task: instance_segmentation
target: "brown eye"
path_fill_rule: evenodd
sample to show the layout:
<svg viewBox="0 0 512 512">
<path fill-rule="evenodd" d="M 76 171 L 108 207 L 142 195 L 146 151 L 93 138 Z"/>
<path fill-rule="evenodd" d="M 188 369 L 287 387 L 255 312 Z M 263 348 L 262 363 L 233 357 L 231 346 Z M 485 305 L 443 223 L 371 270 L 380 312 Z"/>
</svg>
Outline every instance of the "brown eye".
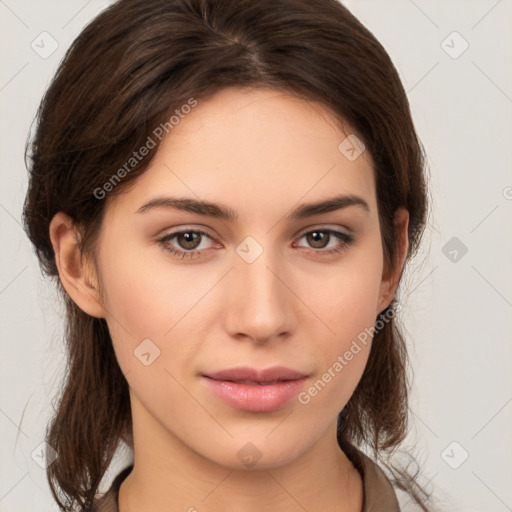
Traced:
<svg viewBox="0 0 512 512">
<path fill-rule="evenodd" d="M 354 235 L 347 233 L 330 229 L 317 229 L 303 234 L 299 239 L 304 239 L 307 245 L 300 244 L 299 247 L 303 247 L 319 254 L 325 255 L 341 251 L 348 247 L 354 240 Z"/>
<path fill-rule="evenodd" d="M 190 231 L 182 232 L 175 235 L 176 240 L 180 247 L 184 249 L 191 250 L 196 249 L 199 245 L 201 241 L 202 235 L 196 232 Z"/>
<path fill-rule="evenodd" d="M 329 232 L 323 231 L 312 231 L 306 235 L 306 239 L 312 248 L 319 249 L 326 247 L 329 241 L 331 236 Z"/>
<path fill-rule="evenodd" d="M 157 240 L 160 246 L 167 251 L 176 256 L 178 256 L 182 259 L 196 257 L 200 257 L 204 252 L 209 251 L 212 247 L 212 237 L 205 232 L 200 230 L 194 230 L 188 229 L 167 234 Z M 203 241 L 206 242 L 206 247 L 204 247 Z"/>
</svg>

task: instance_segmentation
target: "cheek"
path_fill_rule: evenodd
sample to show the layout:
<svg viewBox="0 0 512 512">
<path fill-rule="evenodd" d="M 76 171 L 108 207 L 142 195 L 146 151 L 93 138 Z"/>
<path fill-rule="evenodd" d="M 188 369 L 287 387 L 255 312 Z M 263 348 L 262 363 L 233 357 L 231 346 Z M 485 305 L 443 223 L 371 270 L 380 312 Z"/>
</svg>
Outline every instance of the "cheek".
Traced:
<svg viewBox="0 0 512 512">
<path fill-rule="evenodd" d="M 379 258 L 373 257 L 364 258 L 360 253 L 361 258 L 356 262 L 347 262 L 347 266 L 329 280 L 324 279 L 322 293 L 310 291 L 307 302 L 323 321 L 316 324 L 316 336 L 312 333 L 318 344 L 316 352 L 319 362 L 320 371 L 315 380 L 299 399 L 302 404 L 314 403 L 318 406 L 340 411 L 346 404 L 358 384 L 368 360 L 376 318 L 376 314 L 381 280 L 381 266 Z"/>
<path fill-rule="evenodd" d="M 207 282 L 183 277 L 179 268 L 173 272 L 141 262 L 134 256 L 128 259 L 118 258 L 110 266 L 112 271 L 103 276 L 109 330 L 117 360 L 132 392 L 150 413 L 169 425 L 181 415 L 200 415 L 204 413 L 190 397 L 182 384 L 189 363 L 199 349 L 197 332 L 197 313 L 203 311 L 197 301 L 215 284 L 213 277 Z"/>
<path fill-rule="evenodd" d="M 347 258 L 341 260 L 340 264 L 316 273 L 314 281 L 309 277 L 310 286 L 303 292 L 308 299 L 308 305 L 324 319 L 332 340 L 339 340 L 339 344 L 347 343 L 347 338 L 351 338 L 375 322 L 381 284 L 382 268 L 382 255 L 379 244 L 366 244 L 366 246 L 347 254 Z"/>
<path fill-rule="evenodd" d="M 314 410 L 313 416 L 317 418 L 319 414 L 327 418 L 332 418 L 342 410 L 350 399 L 360 380 L 367 363 L 371 346 L 371 340 L 370 331 L 364 332 L 364 338 L 356 328 L 353 335 L 349 335 L 328 347 L 324 351 L 322 364 L 318 364 L 319 371 L 298 396 L 298 403 Z"/>
<path fill-rule="evenodd" d="M 197 299 L 197 280 L 184 278 L 178 265 L 173 272 L 158 252 L 153 249 L 149 250 L 142 244 L 125 245 L 123 252 L 115 251 L 116 242 L 113 235 L 104 245 L 101 256 L 102 282 L 104 290 L 105 306 L 114 321 L 123 325 L 135 338 L 142 337 L 160 336 L 172 326 L 176 320 L 185 313 L 186 306 L 193 298 Z M 130 238 L 129 232 L 125 238 Z"/>
<path fill-rule="evenodd" d="M 128 248 L 121 254 L 112 251 L 113 244 L 104 246 L 102 269 L 109 269 L 101 273 L 107 319 L 114 348 L 120 365 L 126 375 L 130 372 L 130 378 L 135 380 L 140 372 L 144 373 L 143 364 L 152 360 L 151 367 L 172 370 L 191 358 L 198 348 L 199 340 L 197 333 L 202 316 L 208 315 L 209 293 L 219 280 L 219 275 L 207 270 L 198 273 L 197 267 L 184 265 L 171 265 L 159 255 L 156 261 L 148 261 L 148 256 L 141 250 Z M 172 357 L 167 353 L 172 345 Z"/>
</svg>

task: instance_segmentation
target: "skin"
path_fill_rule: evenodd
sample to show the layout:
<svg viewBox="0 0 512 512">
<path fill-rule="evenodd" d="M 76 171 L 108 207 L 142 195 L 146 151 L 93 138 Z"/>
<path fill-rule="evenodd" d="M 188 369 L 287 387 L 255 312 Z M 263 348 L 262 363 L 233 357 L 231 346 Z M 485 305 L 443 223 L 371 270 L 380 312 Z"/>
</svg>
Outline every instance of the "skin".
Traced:
<svg viewBox="0 0 512 512">
<path fill-rule="evenodd" d="M 122 193 L 108 198 L 94 263 L 78 256 L 74 226 L 62 212 L 54 217 L 50 230 L 61 281 L 71 298 L 87 313 L 107 320 L 118 362 L 129 383 L 133 422 L 135 467 L 119 489 L 120 511 L 264 511 L 361 511 L 363 500 L 362 479 L 336 442 L 336 419 L 359 382 L 369 354 L 371 341 L 306 405 L 295 399 L 274 412 L 246 412 L 227 405 L 212 394 L 198 374 L 243 365 L 263 368 L 280 364 L 310 375 L 303 389 L 307 390 L 338 358 L 392 300 L 407 250 L 407 211 L 400 209 L 394 219 L 399 246 L 394 268 L 384 269 L 372 160 L 367 150 L 351 162 L 337 148 L 347 135 L 324 106 L 277 91 L 228 88 L 201 102 L 165 138 L 147 171 Z M 147 201 L 164 196 L 190 197 L 224 204 L 237 212 L 239 220 L 232 222 L 166 207 L 137 212 Z M 368 210 L 356 205 L 296 221 L 289 221 L 284 216 L 300 204 L 326 200 L 339 194 L 355 195 L 367 201 Z M 202 253 L 186 260 L 167 252 L 158 238 L 184 228 L 208 232 L 196 249 Z M 323 245 L 306 234 L 315 230 L 330 229 L 353 235 L 354 241 L 345 245 L 333 236 Z M 144 339 L 151 339 L 161 354 L 147 367 L 133 353 Z M 250 235 L 264 251 L 249 264 L 235 250 Z M 244 465 L 237 454 L 250 441 L 262 457 L 250 468 Z M 178 237 L 166 244 L 185 251 L 186 240 Z M 321 253 L 341 245 L 342 251 L 332 254 Z"/>
</svg>

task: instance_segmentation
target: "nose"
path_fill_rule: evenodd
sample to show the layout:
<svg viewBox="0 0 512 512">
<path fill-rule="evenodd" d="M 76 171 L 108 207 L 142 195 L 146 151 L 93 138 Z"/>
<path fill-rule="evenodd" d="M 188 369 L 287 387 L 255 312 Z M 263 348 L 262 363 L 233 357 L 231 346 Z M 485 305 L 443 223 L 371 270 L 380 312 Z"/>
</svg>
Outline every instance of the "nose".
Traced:
<svg viewBox="0 0 512 512">
<path fill-rule="evenodd" d="M 290 336 L 296 329 L 297 321 L 294 305 L 297 300 L 292 292 L 293 288 L 292 278 L 289 272 L 285 272 L 285 267 L 271 250 L 264 249 L 262 253 L 255 261 L 249 262 L 235 254 L 235 262 L 233 270 L 229 273 L 227 290 L 228 298 L 224 318 L 226 331 L 233 337 L 241 340 L 245 339 L 260 344 L 283 339 Z"/>
</svg>

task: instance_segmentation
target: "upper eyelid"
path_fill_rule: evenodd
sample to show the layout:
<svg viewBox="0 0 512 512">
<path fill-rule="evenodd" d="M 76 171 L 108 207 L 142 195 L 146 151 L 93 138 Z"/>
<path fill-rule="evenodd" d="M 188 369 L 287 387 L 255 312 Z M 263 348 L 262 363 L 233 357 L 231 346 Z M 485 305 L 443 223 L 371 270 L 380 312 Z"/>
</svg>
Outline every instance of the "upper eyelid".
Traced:
<svg viewBox="0 0 512 512">
<path fill-rule="evenodd" d="M 333 231 L 346 231 L 350 233 L 353 231 L 347 227 L 327 225 L 325 224 L 313 224 L 313 225 L 302 228 L 296 232 L 293 236 L 299 236 L 299 234 L 303 235 L 312 231 L 318 230 Z M 208 228 L 202 227 L 190 227 L 187 226 L 183 227 L 179 227 L 172 231 L 167 232 L 162 235 L 159 235 L 160 238 L 177 234 L 185 232 L 200 232 L 212 238 L 215 238 L 215 235 L 213 235 L 208 232 Z"/>
<path fill-rule="evenodd" d="M 334 226 L 325 225 L 319 224 L 315 224 L 304 228 L 303 228 L 297 232 L 294 236 L 302 236 L 310 232 L 315 231 L 327 231 L 342 232 L 350 235 L 353 231 L 347 227 L 343 227 L 338 225 Z"/>
</svg>

